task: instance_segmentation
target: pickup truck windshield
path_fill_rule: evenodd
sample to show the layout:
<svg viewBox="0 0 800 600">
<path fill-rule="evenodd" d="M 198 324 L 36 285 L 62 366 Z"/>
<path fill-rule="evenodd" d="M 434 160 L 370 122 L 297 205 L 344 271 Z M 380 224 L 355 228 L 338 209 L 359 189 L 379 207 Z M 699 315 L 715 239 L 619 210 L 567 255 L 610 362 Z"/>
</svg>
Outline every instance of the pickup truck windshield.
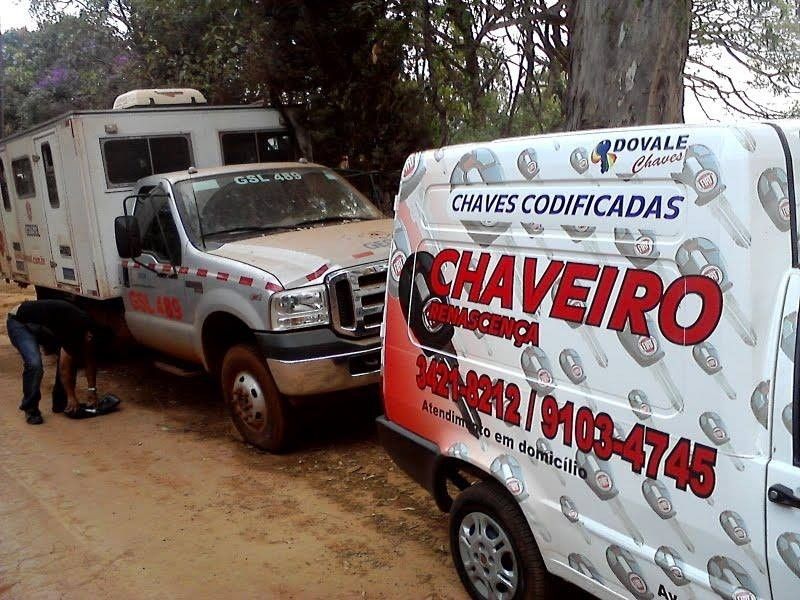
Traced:
<svg viewBox="0 0 800 600">
<path fill-rule="evenodd" d="M 197 240 L 231 235 L 284 230 L 338 221 L 380 219 L 383 215 L 367 199 L 331 170 L 317 167 L 250 170 L 196 178 L 178 183 L 175 187 L 179 210 L 192 236 Z"/>
</svg>

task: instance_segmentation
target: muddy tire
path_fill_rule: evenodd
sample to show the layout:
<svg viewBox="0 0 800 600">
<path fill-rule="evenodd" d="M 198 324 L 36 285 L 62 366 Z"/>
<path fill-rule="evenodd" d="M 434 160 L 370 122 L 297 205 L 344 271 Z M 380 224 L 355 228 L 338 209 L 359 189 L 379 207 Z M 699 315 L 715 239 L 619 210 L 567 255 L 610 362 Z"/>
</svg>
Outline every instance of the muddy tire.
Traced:
<svg viewBox="0 0 800 600">
<path fill-rule="evenodd" d="M 487 600 L 491 598 L 500 598 L 504 600 L 541 600 L 550 597 L 553 585 L 527 521 L 517 502 L 494 482 L 480 482 L 466 489 L 455 498 L 450 515 L 450 544 L 451 554 L 462 583 L 472 598 L 476 600 Z"/>
<path fill-rule="evenodd" d="M 279 391 L 267 367 L 264 359 L 255 347 L 247 345 L 236 345 L 229 349 L 223 359 L 220 379 L 225 402 L 234 425 L 245 441 L 261 449 L 277 453 L 286 450 L 289 443 L 289 407 L 285 398 Z"/>
</svg>

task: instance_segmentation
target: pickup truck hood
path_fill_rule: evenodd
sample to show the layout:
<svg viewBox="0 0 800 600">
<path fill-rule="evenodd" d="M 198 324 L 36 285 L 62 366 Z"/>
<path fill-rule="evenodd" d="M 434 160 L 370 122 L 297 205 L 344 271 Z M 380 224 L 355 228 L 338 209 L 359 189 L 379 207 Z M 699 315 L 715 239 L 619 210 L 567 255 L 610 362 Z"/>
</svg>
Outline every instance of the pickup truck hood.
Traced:
<svg viewBox="0 0 800 600">
<path fill-rule="evenodd" d="M 382 219 L 311 228 L 229 242 L 210 252 L 214 255 L 238 261 L 266 271 L 277 277 L 283 287 L 289 289 L 322 281 L 327 272 L 356 265 L 387 259 L 391 242 L 392 220 Z"/>
</svg>

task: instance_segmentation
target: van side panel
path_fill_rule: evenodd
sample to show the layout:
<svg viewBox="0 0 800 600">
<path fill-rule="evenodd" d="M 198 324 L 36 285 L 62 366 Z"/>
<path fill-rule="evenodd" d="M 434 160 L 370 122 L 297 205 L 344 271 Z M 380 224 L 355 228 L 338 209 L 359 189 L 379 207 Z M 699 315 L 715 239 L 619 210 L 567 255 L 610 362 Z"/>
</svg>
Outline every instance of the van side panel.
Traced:
<svg viewBox="0 0 800 600">
<path fill-rule="evenodd" d="M 391 258 L 386 315 L 384 389 L 387 419 L 435 444 L 441 454 L 470 463 L 497 480 L 518 500 L 550 569 L 582 586 L 642 599 L 662 595 L 714 597 L 734 592 L 729 573 L 744 573 L 753 598 L 769 596 L 764 544 L 765 476 L 771 443 L 755 398 L 773 379 L 775 348 L 772 335 L 782 316 L 779 302 L 792 256 L 788 213 L 779 198 L 759 200 L 759 181 L 786 163 L 778 135 L 767 125 L 733 127 L 668 126 L 523 138 L 432 151 L 410 156 L 403 170 Z"/>
</svg>

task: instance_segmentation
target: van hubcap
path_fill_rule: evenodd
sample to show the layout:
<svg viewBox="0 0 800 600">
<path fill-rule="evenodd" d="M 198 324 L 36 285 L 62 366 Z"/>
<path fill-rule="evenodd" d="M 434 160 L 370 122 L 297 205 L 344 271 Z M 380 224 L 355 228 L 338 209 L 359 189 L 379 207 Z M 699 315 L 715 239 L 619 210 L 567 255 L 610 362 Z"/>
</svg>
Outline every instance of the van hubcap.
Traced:
<svg viewBox="0 0 800 600">
<path fill-rule="evenodd" d="M 266 403 L 262 389 L 255 377 L 247 372 L 239 372 L 233 380 L 232 399 L 233 409 L 243 423 L 255 431 L 262 431 L 266 425 Z"/>
<path fill-rule="evenodd" d="M 473 512 L 468 514 L 462 519 L 459 529 L 459 553 L 466 572 L 474 587 L 482 597 L 488 600 L 502 600 L 514 597 L 519 583 L 518 561 L 508 536 L 498 523 L 485 513 Z"/>
</svg>

